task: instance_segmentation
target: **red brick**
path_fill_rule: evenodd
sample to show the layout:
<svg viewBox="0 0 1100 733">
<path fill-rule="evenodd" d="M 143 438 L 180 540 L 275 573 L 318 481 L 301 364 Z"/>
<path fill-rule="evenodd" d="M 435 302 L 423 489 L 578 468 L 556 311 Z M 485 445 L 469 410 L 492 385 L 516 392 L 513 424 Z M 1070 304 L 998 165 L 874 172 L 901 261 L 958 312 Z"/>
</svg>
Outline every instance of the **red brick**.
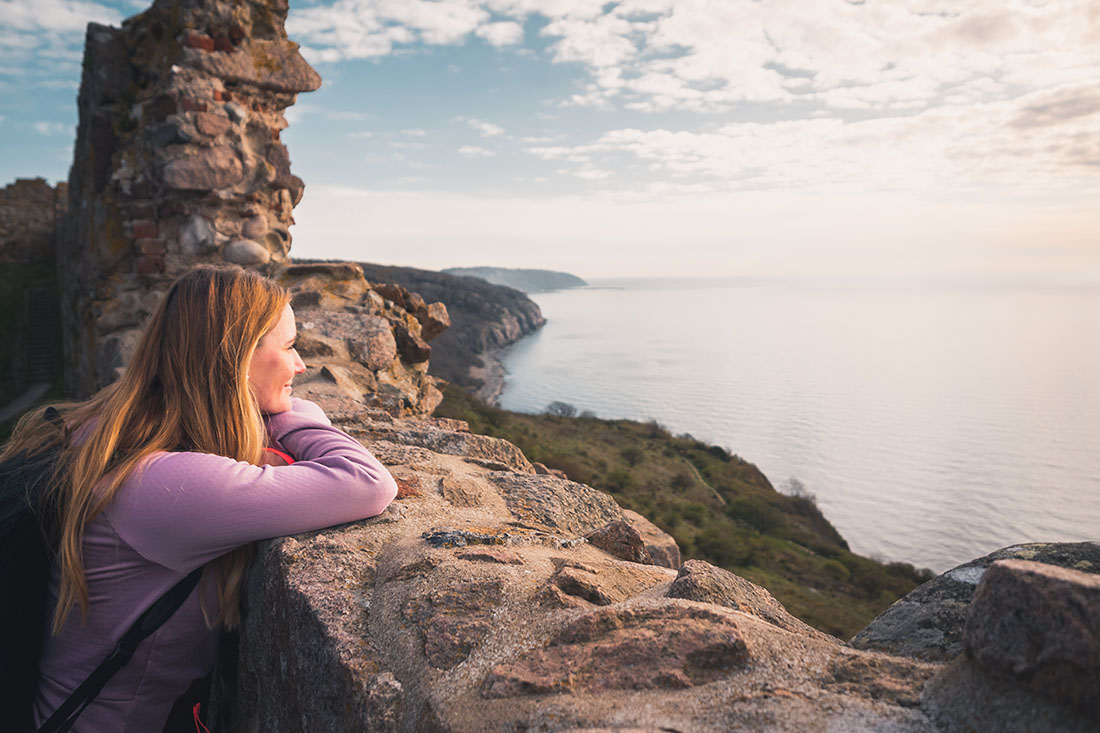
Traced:
<svg viewBox="0 0 1100 733">
<path fill-rule="evenodd" d="M 229 30 L 228 35 L 230 42 L 235 46 L 240 45 L 246 34 L 242 26 L 238 24 L 234 24 Z"/>
<path fill-rule="evenodd" d="M 213 40 L 215 50 L 222 52 L 228 52 L 233 50 L 233 47 L 228 37 L 224 36 L 216 36 Z"/>
<path fill-rule="evenodd" d="M 136 240 L 135 245 L 138 251 L 143 255 L 163 255 L 166 251 L 166 244 L 163 239 L 155 238 L 142 238 Z"/>
<path fill-rule="evenodd" d="M 165 269 L 165 262 L 163 256 L 153 255 L 142 255 L 137 258 L 135 263 L 136 271 L 140 274 L 154 274 L 163 272 Z"/>
<path fill-rule="evenodd" d="M 199 32 L 189 31 L 184 40 L 184 45 L 194 48 L 198 48 L 204 51 L 211 52 L 215 50 L 215 40 L 206 35 Z"/>
<path fill-rule="evenodd" d="M 147 238 L 154 238 L 158 236 L 158 228 L 155 221 L 145 220 L 135 220 L 131 222 L 131 237 L 136 240 Z"/>
</svg>

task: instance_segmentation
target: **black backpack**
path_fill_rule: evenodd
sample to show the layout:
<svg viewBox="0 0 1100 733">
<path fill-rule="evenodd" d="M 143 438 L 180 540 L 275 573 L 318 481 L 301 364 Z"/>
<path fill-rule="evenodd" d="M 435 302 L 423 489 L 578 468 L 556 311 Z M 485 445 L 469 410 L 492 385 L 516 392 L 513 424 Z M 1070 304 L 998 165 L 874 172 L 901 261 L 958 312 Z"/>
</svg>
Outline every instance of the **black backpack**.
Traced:
<svg viewBox="0 0 1100 733">
<path fill-rule="evenodd" d="M 0 606 L 0 707 L 11 730 L 28 731 L 33 729 L 33 702 L 38 683 L 38 663 L 46 623 L 48 587 L 51 567 L 59 537 L 56 508 L 49 504 L 48 489 L 60 448 L 60 440 L 58 445 L 31 456 L 24 453 L 0 463 L 0 586 L 5 594 Z M 85 706 L 92 701 L 109 679 L 129 661 L 139 643 L 163 624 L 179 608 L 198 582 L 202 568 L 192 572 L 151 605 L 121 638 L 115 648 L 38 730 L 52 732 L 67 731 Z M 56 409 L 48 408 L 44 416 L 61 430 L 62 420 Z"/>
</svg>

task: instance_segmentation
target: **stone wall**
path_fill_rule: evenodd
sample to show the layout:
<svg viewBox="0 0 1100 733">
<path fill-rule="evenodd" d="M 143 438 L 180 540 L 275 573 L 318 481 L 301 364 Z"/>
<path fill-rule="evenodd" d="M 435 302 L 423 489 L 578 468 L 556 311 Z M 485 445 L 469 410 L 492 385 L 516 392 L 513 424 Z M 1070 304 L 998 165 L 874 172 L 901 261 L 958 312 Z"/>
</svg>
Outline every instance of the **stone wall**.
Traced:
<svg viewBox="0 0 1100 733">
<path fill-rule="evenodd" d="M 39 260 L 52 260 L 54 256 L 54 234 L 58 219 L 64 213 L 67 202 L 67 184 L 59 183 L 56 188 L 49 185 L 43 178 L 30 179 L 19 179 L 0 190 L 0 264 L 6 264 Z"/>
<path fill-rule="evenodd" d="M 289 153 L 278 137 L 287 124 L 283 112 L 301 92 L 318 89 L 322 80 L 285 37 L 286 0 L 235 2 L 227 0 L 160 0 L 116 29 L 91 23 L 87 31 L 75 158 L 69 178 L 69 214 L 62 229 L 59 248 L 66 328 L 67 380 L 74 393 L 83 397 L 112 379 L 129 354 L 139 325 L 175 276 L 198 262 L 229 262 L 252 267 L 287 261 L 293 209 L 303 195 L 304 183 L 290 172 Z"/>
</svg>

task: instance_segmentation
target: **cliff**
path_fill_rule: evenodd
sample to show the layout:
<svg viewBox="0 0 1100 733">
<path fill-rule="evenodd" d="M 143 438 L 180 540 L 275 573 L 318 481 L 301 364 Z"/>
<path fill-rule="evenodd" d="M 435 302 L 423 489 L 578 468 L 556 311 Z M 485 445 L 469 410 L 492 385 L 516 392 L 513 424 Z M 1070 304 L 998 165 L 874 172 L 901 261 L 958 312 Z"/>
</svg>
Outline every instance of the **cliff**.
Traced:
<svg viewBox="0 0 1100 733">
<path fill-rule="evenodd" d="M 198 261 L 226 261 L 262 268 L 292 290 L 307 373 L 298 388 L 390 466 L 402 492 L 385 514 L 367 521 L 262 543 L 250 578 L 235 674 L 227 654 L 215 694 L 223 731 L 375 730 L 436 731 L 623 729 L 705 731 L 738 729 L 1013 730 L 1096 730 L 1100 665 L 1098 545 L 1021 546 L 950 573 L 871 627 L 857 648 L 805 625 L 758 585 L 700 561 L 682 564 L 672 538 L 592 487 L 541 471 L 511 442 L 470 432 L 460 420 L 428 417 L 439 397 L 427 370 L 430 337 L 446 328 L 446 309 L 349 263 L 290 265 L 283 232 L 302 187 L 280 166 L 286 149 L 270 145 L 292 94 L 320 83 L 282 31 L 287 6 L 279 0 L 232 3 L 215 0 L 160 1 L 119 30 L 91 26 L 70 201 L 73 214 L 59 264 L 65 281 L 87 288 L 66 302 L 70 344 L 92 346 L 92 356 L 70 351 L 76 388 L 110 379 L 127 357 L 121 342 L 111 360 L 100 359 L 105 341 L 138 323 L 166 278 Z M 227 108 L 226 91 L 240 104 L 242 118 Z"/>
<path fill-rule="evenodd" d="M 446 305 L 451 321 L 451 327 L 436 339 L 429 373 L 471 391 L 486 402 L 493 402 L 499 394 L 504 375 L 494 353 L 542 326 L 545 322 L 538 305 L 514 288 L 492 284 L 481 279 L 411 268 L 361 263 L 368 280 L 385 283 L 397 283 L 429 300 L 440 301 Z"/>
<path fill-rule="evenodd" d="M 588 284 L 582 279 L 569 273 L 538 269 L 528 269 L 493 267 L 462 267 L 443 269 L 443 273 L 452 275 L 479 278 L 493 284 L 501 285 L 517 289 L 527 293 L 552 291 L 586 286 Z"/>
</svg>

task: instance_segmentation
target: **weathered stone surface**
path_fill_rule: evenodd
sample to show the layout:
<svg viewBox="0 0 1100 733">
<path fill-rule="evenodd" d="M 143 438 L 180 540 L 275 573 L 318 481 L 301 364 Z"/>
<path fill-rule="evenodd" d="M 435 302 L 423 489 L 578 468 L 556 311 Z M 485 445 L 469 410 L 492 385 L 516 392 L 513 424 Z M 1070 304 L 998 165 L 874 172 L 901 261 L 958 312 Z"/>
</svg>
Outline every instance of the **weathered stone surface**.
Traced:
<svg viewBox="0 0 1100 733">
<path fill-rule="evenodd" d="M 837 641 L 831 637 L 809 626 L 793 616 L 766 590 L 730 572 L 698 560 L 687 560 L 680 569 L 667 594 L 669 598 L 679 598 L 721 605 L 754 615 L 778 627 L 792 632 L 826 640 Z"/>
<path fill-rule="evenodd" d="M 271 254 L 265 247 L 254 241 L 246 239 L 240 239 L 227 244 L 223 251 L 223 255 L 227 261 L 244 266 L 264 264 L 271 259 Z"/>
<path fill-rule="evenodd" d="M 240 157 L 233 148 L 226 146 L 218 146 L 210 148 L 202 148 L 169 161 L 162 172 L 162 179 L 167 187 L 181 190 L 204 191 L 222 189 L 234 186 L 242 180 L 244 172 Z"/>
<path fill-rule="evenodd" d="M 230 129 L 232 124 L 227 115 L 218 114 L 207 112 L 198 112 L 195 116 L 195 125 L 197 130 L 202 134 L 214 137 L 220 136 L 225 133 Z"/>
<path fill-rule="evenodd" d="M 441 302 L 434 302 L 415 309 L 414 314 L 421 325 L 421 337 L 426 341 L 430 341 L 448 329 L 451 324 L 449 314 L 445 305 Z"/>
<path fill-rule="evenodd" d="M 622 519 L 610 523 L 586 536 L 587 541 L 594 546 L 601 549 L 615 557 L 632 562 L 647 564 L 653 564 L 650 556 L 639 533 L 632 526 Z"/>
<path fill-rule="evenodd" d="M 268 230 L 268 223 L 266 217 L 258 215 L 250 218 L 245 221 L 242 228 L 242 235 L 246 238 L 254 239 L 263 236 Z"/>
<path fill-rule="evenodd" d="M 501 564 L 522 565 L 524 560 L 516 553 L 512 551 L 496 547 L 486 547 L 480 549 L 461 552 L 456 555 L 458 559 L 476 562 L 485 562 Z"/>
<path fill-rule="evenodd" d="M 527 475 L 514 473 L 492 474 L 491 479 L 505 499 L 508 508 L 517 520 L 566 534 L 581 537 L 610 522 L 622 519 L 622 510 L 611 497 L 586 485 L 563 480 L 552 476 Z"/>
<path fill-rule="evenodd" d="M 675 539 L 640 514 L 631 510 L 623 509 L 624 518 L 641 536 L 653 564 L 674 569 L 678 569 L 681 565 L 681 553 Z"/>
<path fill-rule="evenodd" d="M 531 653 L 519 661 L 496 666 L 485 680 L 483 695 L 489 698 L 509 697 L 567 692 L 592 694 L 615 689 L 682 689 L 711 682 L 740 670 L 750 660 L 750 652 L 733 616 L 722 611 L 695 607 L 666 606 L 655 608 L 625 609 L 611 608 L 590 612 L 569 623 L 551 639 L 547 647 Z"/>
<path fill-rule="evenodd" d="M 198 257 L 206 254 L 215 248 L 215 232 L 209 221 L 204 217 L 198 214 L 192 214 L 181 227 L 179 239 L 181 248 L 183 254 L 192 257 Z"/>
<path fill-rule="evenodd" d="M 992 675 L 1015 678 L 1043 697 L 1055 699 L 1077 708 L 1100 721 L 1100 576 L 1024 560 L 1000 560 L 989 566 L 976 590 L 969 609 L 964 638 L 967 654 Z"/>
<path fill-rule="evenodd" d="M 947 661 L 963 652 L 963 632 L 972 596 L 986 569 L 995 561 L 1005 559 L 1022 559 L 1094 573 L 1100 572 L 1100 542 L 1075 543 L 1034 543 L 1011 546 L 959 566 L 923 584 L 898 601 L 849 641 L 854 648 L 881 651 L 927 660 Z"/>
<path fill-rule="evenodd" d="M 424 341 L 420 336 L 414 333 L 404 324 L 398 323 L 393 326 L 393 333 L 398 351 L 404 360 L 413 364 L 423 363 L 429 359 L 431 352 L 431 346 Z"/>
<path fill-rule="evenodd" d="M 465 432 L 435 429 L 417 421 L 398 421 L 388 424 L 375 423 L 351 429 L 359 437 L 396 442 L 406 445 L 421 446 L 437 453 L 462 456 L 496 465 L 499 469 L 528 473 L 534 472 L 523 453 L 513 444 L 502 439 Z"/>
<path fill-rule="evenodd" d="M 271 40 L 253 39 L 248 48 L 224 53 L 210 53 L 200 48 L 184 47 L 183 63 L 229 82 L 244 83 L 275 91 L 293 93 L 313 91 L 321 86 L 321 78 L 299 54 L 297 44 L 284 40 Z"/>
<path fill-rule="evenodd" d="M 1096 717 L 1040 696 L 1018 681 L 993 676 L 964 656 L 959 656 L 927 682 L 921 695 L 921 708 L 930 719 L 927 729 L 949 733 L 971 733 L 975 731 L 1004 731 L 1010 733 L 1029 733 L 1037 731 L 1065 733 L 1098 733 L 1100 725 Z"/>
<path fill-rule="evenodd" d="M 655 585 L 669 580 L 666 571 L 648 571 L 627 565 L 617 564 L 605 564 L 601 566 L 587 566 L 583 568 L 570 565 L 563 566 L 552 579 L 552 583 L 565 593 L 598 606 L 606 606 L 626 600 Z"/>
<path fill-rule="evenodd" d="M 502 583 L 498 580 L 479 580 L 451 587 L 435 589 L 406 603 L 403 612 L 404 617 L 418 626 L 424 641 L 424 652 L 430 664 L 441 669 L 447 669 L 462 661 L 485 636 L 491 627 L 488 620 L 502 596 Z"/>
</svg>

